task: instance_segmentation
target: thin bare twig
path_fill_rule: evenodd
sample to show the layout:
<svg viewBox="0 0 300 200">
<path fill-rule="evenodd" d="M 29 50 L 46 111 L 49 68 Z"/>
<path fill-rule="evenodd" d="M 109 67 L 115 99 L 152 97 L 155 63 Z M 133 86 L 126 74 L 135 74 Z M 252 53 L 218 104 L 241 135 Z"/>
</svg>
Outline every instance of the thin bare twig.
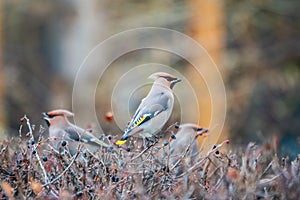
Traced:
<svg viewBox="0 0 300 200">
<path fill-rule="evenodd" d="M 76 153 L 73 157 L 70 163 L 62 173 L 57 177 L 51 181 L 43 185 L 43 187 L 53 183 L 60 179 L 69 169 L 72 165 L 78 156 L 83 146 L 83 145 L 80 144 Z"/>
<path fill-rule="evenodd" d="M 37 154 L 35 154 L 41 168 L 44 175 L 45 181 L 45 183 L 48 183 L 49 182 L 49 178 L 48 177 L 45 169 L 43 165 L 39 156 L 38 152 L 35 153 Z M 25 114 L 24 118 L 26 121 L 27 126 L 29 130 L 29 133 L 31 137 L 31 141 L 32 139 L 34 142 L 34 138 L 32 129 L 29 118 L 28 119 L 26 115 Z M 37 143 L 34 147 L 35 148 L 37 147 Z"/>
<path fill-rule="evenodd" d="M 185 158 L 190 149 L 190 148 L 195 141 L 197 137 L 196 135 L 191 142 L 189 144 L 182 155 L 181 156 L 179 160 L 171 167 L 171 171 L 172 170 L 178 166 L 181 161 Z"/>
<path fill-rule="evenodd" d="M 152 147 L 156 145 L 158 142 L 158 140 L 157 140 L 152 144 L 150 145 L 142 151 L 136 156 L 131 159 L 132 160 L 134 160 L 138 158 L 142 155 Z"/>
<path fill-rule="evenodd" d="M 211 149 L 204 158 L 199 161 L 185 172 L 175 177 L 178 178 L 182 177 L 187 174 L 188 174 L 197 169 L 200 168 L 202 163 L 211 156 L 211 154 L 215 152 L 217 150 L 224 145 L 225 142 L 226 144 L 226 141 L 223 142 L 215 147 L 216 148 Z"/>
</svg>

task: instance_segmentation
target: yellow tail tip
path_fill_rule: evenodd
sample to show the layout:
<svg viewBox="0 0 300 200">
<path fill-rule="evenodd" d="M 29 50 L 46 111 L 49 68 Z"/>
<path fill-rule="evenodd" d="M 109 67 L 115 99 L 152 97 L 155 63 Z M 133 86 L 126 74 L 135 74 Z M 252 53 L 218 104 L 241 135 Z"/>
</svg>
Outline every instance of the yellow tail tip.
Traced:
<svg viewBox="0 0 300 200">
<path fill-rule="evenodd" d="M 122 145 L 127 141 L 125 140 L 118 140 L 116 143 L 116 145 Z"/>
</svg>

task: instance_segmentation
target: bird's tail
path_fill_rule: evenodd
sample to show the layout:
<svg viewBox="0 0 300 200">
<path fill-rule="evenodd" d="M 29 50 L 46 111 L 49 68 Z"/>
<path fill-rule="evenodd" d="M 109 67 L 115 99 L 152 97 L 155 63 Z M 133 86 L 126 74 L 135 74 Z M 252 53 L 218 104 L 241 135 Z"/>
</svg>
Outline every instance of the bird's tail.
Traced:
<svg viewBox="0 0 300 200">
<path fill-rule="evenodd" d="M 95 140 L 94 142 L 101 146 L 105 147 L 109 147 L 109 145 L 104 142 L 100 140 Z"/>
<path fill-rule="evenodd" d="M 116 143 L 116 145 L 122 145 L 128 140 L 118 140 Z"/>
<path fill-rule="evenodd" d="M 127 141 L 128 137 L 126 133 L 122 136 L 122 138 L 116 142 L 116 145 L 122 145 Z"/>
</svg>

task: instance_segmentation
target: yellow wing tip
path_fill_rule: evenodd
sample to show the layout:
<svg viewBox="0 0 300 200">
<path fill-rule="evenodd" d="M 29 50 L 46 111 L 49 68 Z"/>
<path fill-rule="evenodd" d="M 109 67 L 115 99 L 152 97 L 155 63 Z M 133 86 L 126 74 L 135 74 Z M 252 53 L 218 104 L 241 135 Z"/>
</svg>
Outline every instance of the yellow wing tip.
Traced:
<svg viewBox="0 0 300 200">
<path fill-rule="evenodd" d="M 122 145 L 127 141 L 125 140 L 118 140 L 116 143 L 116 145 Z"/>
</svg>

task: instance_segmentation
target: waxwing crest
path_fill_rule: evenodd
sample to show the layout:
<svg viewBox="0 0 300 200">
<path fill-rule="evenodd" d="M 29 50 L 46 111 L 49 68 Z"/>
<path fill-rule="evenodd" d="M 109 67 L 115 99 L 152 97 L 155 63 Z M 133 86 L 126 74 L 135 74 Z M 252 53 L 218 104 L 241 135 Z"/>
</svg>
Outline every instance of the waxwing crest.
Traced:
<svg viewBox="0 0 300 200">
<path fill-rule="evenodd" d="M 167 73 L 163 72 L 157 72 L 152 74 L 147 78 L 154 80 L 158 79 L 159 78 L 170 78 L 168 79 L 173 80 L 177 79 L 176 77 Z"/>
<path fill-rule="evenodd" d="M 63 109 L 55 109 L 57 110 L 50 111 L 46 113 L 48 116 L 58 116 L 73 117 L 74 115 L 75 114 L 67 110 Z"/>
</svg>

